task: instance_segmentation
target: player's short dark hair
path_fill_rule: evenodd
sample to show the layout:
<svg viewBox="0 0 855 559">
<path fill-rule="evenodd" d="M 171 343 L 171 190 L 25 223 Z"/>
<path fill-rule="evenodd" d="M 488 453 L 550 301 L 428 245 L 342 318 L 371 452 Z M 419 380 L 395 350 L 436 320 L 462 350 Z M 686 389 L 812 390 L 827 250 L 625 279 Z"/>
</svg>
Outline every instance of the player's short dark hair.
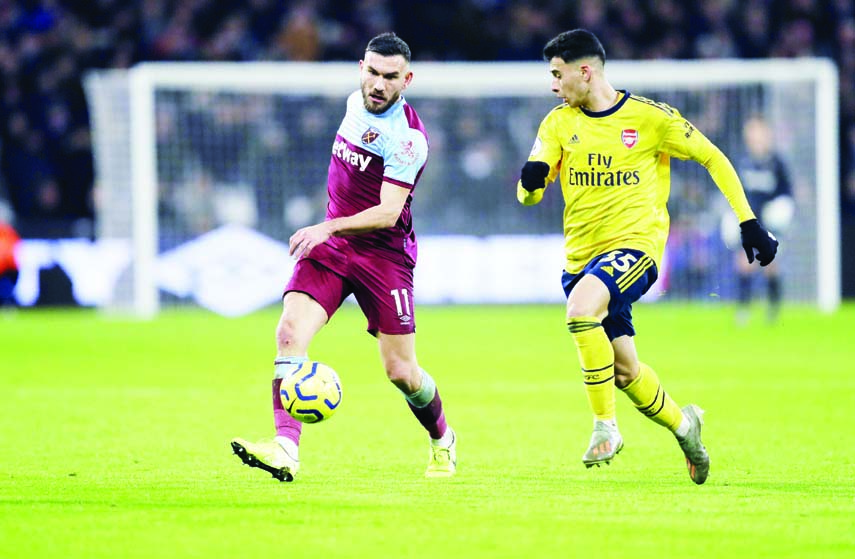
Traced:
<svg viewBox="0 0 855 559">
<path fill-rule="evenodd" d="M 605 51 L 599 39 L 590 31 L 583 29 L 575 29 L 563 32 L 549 41 L 543 49 L 543 56 L 547 62 L 556 57 L 568 62 L 588 57 L 598 57 L 604 64 L 606 60 Z"/>
<path fill-rule="evenodd" d="M 385 56 L 401 55 L 409 63 L 411 59 L 411 52 L 408 44 L 393 32 L 387 32 L 376 36 L 370 40 L 366 48 L 366 52 L 373 52 Z"/>
</svg>

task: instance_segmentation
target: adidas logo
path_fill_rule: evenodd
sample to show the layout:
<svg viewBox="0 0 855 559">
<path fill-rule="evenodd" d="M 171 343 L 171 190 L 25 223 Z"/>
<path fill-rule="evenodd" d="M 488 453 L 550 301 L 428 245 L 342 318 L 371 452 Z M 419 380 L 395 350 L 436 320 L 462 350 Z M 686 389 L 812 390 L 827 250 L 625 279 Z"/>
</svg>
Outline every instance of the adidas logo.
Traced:
<svg viewBox="0 0 855 559">
<path fill-rule="evenodd" d="M 580 142 L 579 138 L 577 134 L 573 134 L 569 141 L 570 144 L 577 144 Z"/>
</svg>

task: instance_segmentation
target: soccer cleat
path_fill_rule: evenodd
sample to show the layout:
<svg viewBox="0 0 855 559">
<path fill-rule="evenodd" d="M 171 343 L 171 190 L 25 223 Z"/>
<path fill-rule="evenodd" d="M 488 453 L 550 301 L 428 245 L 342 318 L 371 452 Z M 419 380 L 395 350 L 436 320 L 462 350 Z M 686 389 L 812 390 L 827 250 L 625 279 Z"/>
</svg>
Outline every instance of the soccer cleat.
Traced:
<svg viewBox="0 0 855 559">
<path fill-rule="evenodd" d="M 582 458 L 582 460 L 587 469 L 595 465 L 599 467 L 602 463 L 609 464 L 612 459 L 618 454 L 623 447 L 623 441 L 617 427 L 603 421 L 596 420 L 595 423 L 589 446 Z"/>
<path fill-rule="evenodd" d="M 269 440 L 252 443 L 236 437 L 231 442 L 232 451 L 247 465 L 266 471 L 281 482 L 292 482 L 299 468 L 299 461 L 293 458 L 284 450 L 280 444 L 273 440 Z"/>
<path fill-rule="evenodd" d="M 456 433 L 452 430 L 452 441 L 448 447 L 438 446 L 431 444 L 429 461 L 425 476 L 430 478 L 443 477 L 450 477 L 454 475 L 456 471 Z"/>
<path fill-rule="evenodd" d="M 683 416 L 688 420 L 690 425 L 688 433 L 685 437 L 677 439 L 685 457 L 690 477 L 695 483 L 699 485 L 704 483 L 707 478 L 709 471 L 709 456 L 701 440 L 701 428 L 703 424 L 703 410 L 694 404 L 690 404 L 682 408 Z"/>
</svg>

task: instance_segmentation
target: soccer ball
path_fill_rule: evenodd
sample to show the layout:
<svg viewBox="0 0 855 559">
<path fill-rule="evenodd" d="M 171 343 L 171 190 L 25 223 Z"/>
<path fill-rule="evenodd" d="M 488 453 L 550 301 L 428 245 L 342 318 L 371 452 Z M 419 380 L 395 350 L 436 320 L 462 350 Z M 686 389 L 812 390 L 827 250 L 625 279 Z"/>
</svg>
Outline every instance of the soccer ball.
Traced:
<svg viewBox="0 0 855 559">
<path fill-rule="evenodd" d="M 337 374 L 333 369 L 322 363 L 314 361 L 308 361 L 301 364 L 297 370 L 282 381 L 280 388 L 280 398 L 283 406 L 292 417 L 304 423 L 316 423 L 330 418 L 338 408 L 342 399 L 341 383 Z"/>
</svg>

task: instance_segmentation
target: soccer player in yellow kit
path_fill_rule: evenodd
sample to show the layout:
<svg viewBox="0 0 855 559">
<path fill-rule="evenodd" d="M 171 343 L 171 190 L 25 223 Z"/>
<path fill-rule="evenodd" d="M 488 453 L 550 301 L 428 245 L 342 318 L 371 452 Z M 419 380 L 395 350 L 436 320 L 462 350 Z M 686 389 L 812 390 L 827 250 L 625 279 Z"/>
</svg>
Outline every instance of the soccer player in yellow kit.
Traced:
<svg viewBox="0 0 855 559">
<path fill-rule="evenodd" d="M 639 361 L 633 338 L 631 307 L 655 282 L 668 234 L 669 218 L 666 206 L 670 188 L 670 158 L 692 159 L 705 167 L 740 221 L 743 246 L 750 263 L 756 258 L 763 267 L 773 260 L 779 243 L 759 224 L 746 198 L 740 181 L 728 158 L 674 108 L 612 87 L 604 74 L 605 52 L 598 38 L 588 30 L 576 29 L 559 34 L 546 44 L 543 54 L 553 76 L 551 89 L 564 102 L 545 116 L 517 186 L 517 199 L 526 206 L 539 203 L 548 187 L 558 176 L 565 202 L 564 225 L 566 261 L 562 282 L 567 297 L 566 320 L 576 346 L 594 424 L 590 444 L 581 461 L 588 467 L 610 462 L 623 446 L 615 415 L 615 386 L 625 393 L 641 413 L 673 432 L 685 456 L 690 478 L 699 485 L 708 477 L 709 457 L 700 437 L 704 411 L 694 404 L 680 408 L 664 390 L 653 368 Z"/>
</svg>

